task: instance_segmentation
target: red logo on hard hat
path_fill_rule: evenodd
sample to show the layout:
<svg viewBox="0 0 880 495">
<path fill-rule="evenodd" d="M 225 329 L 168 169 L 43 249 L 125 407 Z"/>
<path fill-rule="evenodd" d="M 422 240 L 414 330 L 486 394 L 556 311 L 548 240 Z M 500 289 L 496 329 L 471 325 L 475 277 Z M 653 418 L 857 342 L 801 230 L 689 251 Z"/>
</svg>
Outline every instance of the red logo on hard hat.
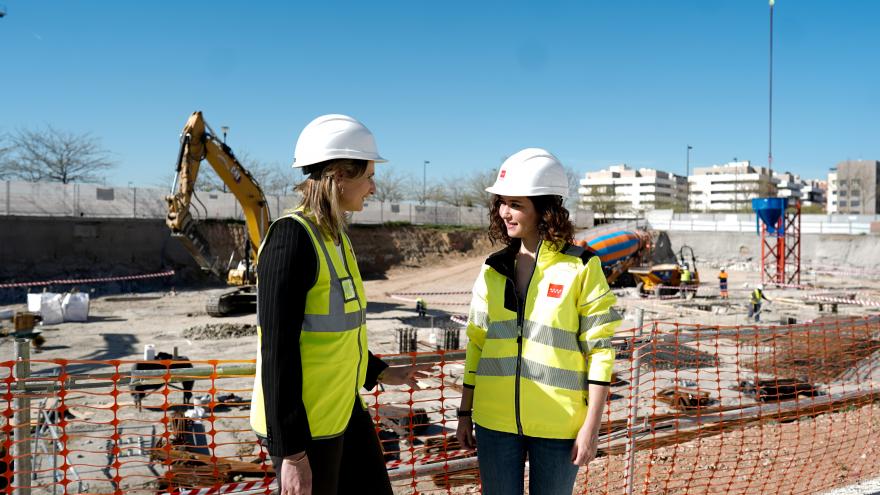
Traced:
<svg viewBox="0 0 880 495">
<path fill-rule="evenodd" d="M 506 170 L 504 169 L 500 170 L 499 179 L 503 179 L 504 178 L 506 174 Z"/>
<path fill-rule="evenodd" d="M 561 298 L 564 287 L 563 285 L 550 284 L 548 289 L 547 296 L 555 298 Z"/>
</svg>

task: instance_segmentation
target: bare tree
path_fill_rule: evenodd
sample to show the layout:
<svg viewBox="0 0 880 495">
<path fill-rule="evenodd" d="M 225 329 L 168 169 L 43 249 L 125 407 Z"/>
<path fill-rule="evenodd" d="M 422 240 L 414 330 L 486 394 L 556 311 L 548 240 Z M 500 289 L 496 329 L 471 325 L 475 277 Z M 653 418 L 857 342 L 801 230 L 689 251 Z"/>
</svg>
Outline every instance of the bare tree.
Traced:
<svg viewBox="0 0 880 495">
<path fill-rule="evenodd" d="M 252 157 L 247 151 L 235 155 L 239 162 L 252 176 L 266 195 L 283 195 L 291 193 L 296 182 L 294 171 L 278 164 L 270 164 Z M 195 186 L 196 190 L 208 192 L 215 191 L 227 192 L 227 187 L 208 162 L 204 161 L 200 167 L 198 180 Z"/>
<path fill-rule="evenodd" d="M 398 173 L 396 169 L 391 165 L 382 165 L 377 168 L 375 183 L 376 183 L 376 192 L 374 195 L 374 199 L 381 202 L 400 202 L 406 198 L 406 178 Z"/>
<path fill-rule="evenodd" d="M 100 173 L 116 166 L 110 153 L 101 146 L 99 139 L 89 134 L 76 134 L 63 131 L 48 126 L 44 129 L 36 130 L 21 129 L 11 134 L 8 139 L 8 145 L 0 164 L 0 176 L 32 182 L 45 181 L 66 183 L 77 182 L 101 182 L 104 178 Z"/>
<path fill-rule="evenodd" d="M 428 185 L 424 183 L 422 178 L 418 178 L 411 174 L 408 174 L 404 179 L 404 189 L 406 198 L 417 201 L 422 204 L 426 204 L 431 198 Z"/>
<path fill-rule="evenodd" d="M 609 215 L 613 217 L 620 209 L 617 201 L 615 187 L 614 185 L 593 185 L 587 187 L 587 193 L 582 199 L 581 204 L 590 208 L 593 212 L 601 214 L 604 220 L 608 221 Z"/>
<path fill-rule="evenodd" d="M 565 168 L 568 184 L 568 196 L 564 202 L 565 206 L 570 212 L 574 212 L 577 208 L 580 202 L 579 193 L 580 179 L 582 175 L 573 168 L 565 166 Z"/>
<path fill-rule="evenodd" d="M 462 203 L 466 206 L 479 206 L 488 207 L 492 195 L 484 190 L 493 185 L 498 171 L 492 168 L 491 170 L 477 171 L 472 173 L 465 181 Z"/>
<path fill-rule="evenodd" d="M 435 186 L 435 190 L 438 201 L 453 206 L 461 206 L 465 205 L 465 195 L 466 181 L 459 177 L 447 177 L 442 184 Z"/>
</svg>

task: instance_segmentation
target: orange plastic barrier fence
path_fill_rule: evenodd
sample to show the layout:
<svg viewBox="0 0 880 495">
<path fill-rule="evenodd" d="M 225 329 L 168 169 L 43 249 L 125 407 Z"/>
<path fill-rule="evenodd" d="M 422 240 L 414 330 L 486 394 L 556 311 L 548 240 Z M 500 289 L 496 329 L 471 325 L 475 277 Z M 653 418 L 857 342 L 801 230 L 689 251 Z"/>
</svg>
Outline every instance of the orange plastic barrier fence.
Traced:
<svg viewBox="0 0 880 495">
<path fill-rule="evenodd" d="M 724 327 L 654 323 L 629 338 L 614 340 L 619 354 L 596 459 L 579 473 L 576 493 L 779 494 L 814 493 L 880 475 L 880 317 L 780 326 Z M 272 464 L 247 425 L 254 361 L 94 361 L 29 359 L 0 362 L 0 409 L 3 413 L 0 459 L 0 492 L 63 493 L 175 493 L 194 495 L 221 493 L 271 493 L 274 488 Z M 435 374 L 419 390 L 391 386 L 364 394 L 385 451 L 388 469 L 397 493 L 477 493 L 480 487 L 475 453 L 461 450 L 455 440 L 456 412 L 461 392 L 463 351 L 385 356 L 393 362 L 436 362 Z"/>
</svg>

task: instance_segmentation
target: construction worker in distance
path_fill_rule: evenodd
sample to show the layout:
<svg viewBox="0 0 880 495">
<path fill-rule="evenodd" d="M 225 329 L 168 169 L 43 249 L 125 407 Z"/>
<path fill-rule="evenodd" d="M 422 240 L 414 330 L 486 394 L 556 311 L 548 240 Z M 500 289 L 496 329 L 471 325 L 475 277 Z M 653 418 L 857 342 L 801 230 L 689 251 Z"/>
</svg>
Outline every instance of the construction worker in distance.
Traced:
<svg viewBox="0 0 880 495">
<path fill-rule="evenodd" d="M 423 298 L 420 297 L 416 299 L 416 308 L 418 315 L 420 318 L 424 318 L 426 315 L 426 308 L 427 310 L 426 304 Z"/>
<path fill-rule="evenodd" d="M 772 302 L 763 294 L 764 287 L 763 284 L 759 284 L 751 294 L 750 301 L 750 306 L 748 315 L 751 319 L 753 316 L 755 322 L 760 322 L 760 314 L 762 310 L 762 301 Z"/>
<path fill-rule="evenodd" d="M 538 494 L 571 494 L 579 467 L 588 464 L 596 455 L 599 429 L 609 389 L 615 353 L 610 340 L 622 318 L 612 307 L 617 300 L 608 287 L 599 258 L 593 250 L 573 245 L 573 226 L 562 199 L 570 192 L 564 167 L 554 155 L 544 149 L 528 148 L 509 157 L 501 166 L 494 184 L 485 190 L 492 193 L 489 238 L 506 246 L 487 258 L 475 282 L 467 327 L 469 339 L 456 437 L 465 450 L 479 446 L 477 453 L 484 495 L 523 493 L 525 459 L 530 462 L 529 492 Z"/>
<path fill-rule="evenodd" d="M 728 275 L 725 267 L 721 267 L 720 271 L 718 275 L 720 290 L 720 297 L 725 300 L 729 298 L 728 289 Z"/>
<path fill-rule="evenodd" d="M 687 293 L 690 288 L 692 278 L 692 274 L 687 263 L 682 268 L 680 276 L 680 295 L 683 299 L 687 297 Z"/>
<path fill-rule="evenodd" d="M 375 163 L 385 161 L 379 154 L 372 134 L 360 121 L 344 115 L 322 115 L 307 125 L 297 140 L 293 167 L 300 169 L 307 178 L 296 187 L 303 200 L 294 212 L 278 219 L 271 225 L 260 248 L 260 262 L 258 266 L 258 353 L 250 417 L 251 425 L 268 450 L 277 474 L 279 495 L 306 495 L 364 493 L 392 494 L 392 490 L 374 424 L 359 395 L 358 388 L 372 389 L 376 383 L 413 386 L 429 367 L 390 367 L 368 352 L 364 288 L 352 246 L 345 232 L 345 212 L 362 211 L 364 200 L 376 190 L 373 180 Z"/>
</svg>

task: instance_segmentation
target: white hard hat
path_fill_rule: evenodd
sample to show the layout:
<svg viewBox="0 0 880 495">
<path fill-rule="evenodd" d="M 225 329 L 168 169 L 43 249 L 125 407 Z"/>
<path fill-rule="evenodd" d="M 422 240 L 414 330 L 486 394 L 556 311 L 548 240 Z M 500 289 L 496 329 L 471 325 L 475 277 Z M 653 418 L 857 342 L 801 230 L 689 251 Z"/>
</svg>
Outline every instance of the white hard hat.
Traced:
<svg viewBox="0 0 880 495">
<path fill-rule="evenodd" d="M 388 161 L 379 155 L 373 134 L 359 121 L 349 116 L 338 114 L 329 114 L 318 117 L 312 121 L 303 129 L 296 143 L 293 167 L 298 168 L 304 167 L 329 160 L 346 158 L 382 162 Z"/>
<path fill-rule="evenodd" d="M 757 289 L 762 290 L 764 290 L 764 285 L 762 284 L 758 284 L 757 287 Z"/>
<path fill-rule="evenodd" d="M 502 163 L 495 182 L 492 186 L 484 189 L 492 194 L 508 196 L 531 196 L 554 195 L 567 197 L 569 193 L 568 179 L 564 168 L 560 161 L 549 151 L 539 148 L 528 148 L 515 153 Z"/>
</svg>

